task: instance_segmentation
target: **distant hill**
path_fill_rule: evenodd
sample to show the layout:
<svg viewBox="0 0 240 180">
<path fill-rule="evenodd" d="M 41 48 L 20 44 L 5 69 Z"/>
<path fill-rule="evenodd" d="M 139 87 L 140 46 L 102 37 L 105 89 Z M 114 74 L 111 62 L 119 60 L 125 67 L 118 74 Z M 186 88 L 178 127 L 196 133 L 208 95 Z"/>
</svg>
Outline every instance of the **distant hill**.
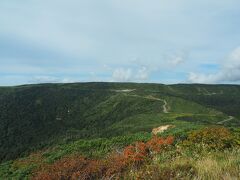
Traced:
<svg viewBox="0 0 240 180">
<path fill-rule="evenodd" d="M 183 84 L 170 85 L 156 84 L 118 83 L 75 83 L 71 84 L 50 84 L 28 85 L 12 87 L 0 87 L 0 160 L 2 161 L 16 158 L 30 152 L 44 147 L 77 139 L 111 138 L 117 136 L 130 134 L 140 132 L 151 132 L 152 128 L 167 124 L 171 124 L 176 125 L 176 128 L 191 128 L 195 126 L 201 126 L 213 124 L 220 124 L 231 127 L 235 127 L 240 126 L 240 86 L 236 85 L 217 85 Z"/>
</svg>

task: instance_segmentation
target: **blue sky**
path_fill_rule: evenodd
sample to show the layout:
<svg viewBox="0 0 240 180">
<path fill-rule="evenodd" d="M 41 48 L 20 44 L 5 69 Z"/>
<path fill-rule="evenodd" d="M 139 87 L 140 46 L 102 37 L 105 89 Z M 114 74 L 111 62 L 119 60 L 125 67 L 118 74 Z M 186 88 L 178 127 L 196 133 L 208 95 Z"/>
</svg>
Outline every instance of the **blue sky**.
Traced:
<svg viewBox="0 0 240 180">
<path fill-rule="evenodd" d="M 59 82 L 111 81 L 132 82 L 181 83 L 240 83 L 240 0 L 234 0 L 180 0 L 83 0 L 26 0 L 22 1 L 16 0 L 0 0 L 0 85 L 14 85 L 32 83 Z"/>
</svg>

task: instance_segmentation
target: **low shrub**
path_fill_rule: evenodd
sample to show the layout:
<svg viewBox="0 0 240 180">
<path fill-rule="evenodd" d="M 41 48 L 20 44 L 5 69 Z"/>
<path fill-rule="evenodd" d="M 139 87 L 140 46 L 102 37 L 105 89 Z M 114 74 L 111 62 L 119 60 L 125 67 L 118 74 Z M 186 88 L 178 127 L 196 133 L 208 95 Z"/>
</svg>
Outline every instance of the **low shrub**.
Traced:
<svg viewBox="0 0 240 180">
<path fill-rule="evenodd" d="M 142 167 L 142 168 L 138 170 L 133 172 L 134 173 L 129 173 L 127 179 L 134 179 L 153 180 L 157 179 L 161 180 L 178 179 L 192 179 L 197 173 L 196 169 L 190 164 L 179 164 L 174 166 L 162 167 L 157 164 L 153 164 L 149 165 L 146 165 Z"/>
<path fill-rule="evenodd" d="M 105 178 L 114 177 L 118 177 L 125 170 L 129 167 L 139 167 L 147 158 L 151 158 L 153 154 L 158 153 L 165 149 L 173 143 L 174 138 L 172 137 L 162 138 L 155 136 L 152 139 L 145 143 L 143 142 L 136 142 L 135 144 L 125 147 L 122 153 L 112 153 L 104 159 L 95 160 L 76 155 L 63 158 L 57 161 L 51 165 L 45 165 L 40 168 L 34 175 L 33 180 L 40 180 L 77 179 L 81 179 L 85 180 L 90 179 L 95 179 L 105 177 Z"/>
<path fill-rule="evenodd" d="M 221 150 L 225 149 L 230 148 L 235 145 L 234 139 L 231 133 L 227 128 L 223 127 L 206 127 L 206 128 L 199 130 L 194 131 L 189 134 L 187 138 L 187 140 L 183 141 L 183 145 L 189 147 L 193 147 L 194 149 L 197 145 L 200 148 L 216 150 Z"/>
<path fill-rule="evenodd" d="M 147 146 L 149 149 L 149 150 L 152 154 L 161 152 L 162 151 L 169 147 L 169 145 L 172 145 L 174 141 L 174 137 L 172 136 L 168 136 L 168 137 L 164 139 L 165 138 L 161 138 L 159 137 L 155 136 L 147 142 Z"/>
<path fill-rule="evenodd" d="M 128 162 L 129 163 L 139 164 L 144 161 L 144 159 L 148 156 L 149 152 L 148 148 L 146 144 L 146 143 L 141 142 L 137 142 L 135 145 L 131 145 L 126 147 L 123 152 L 123 155 L 124 157 Z"/>
</svg>

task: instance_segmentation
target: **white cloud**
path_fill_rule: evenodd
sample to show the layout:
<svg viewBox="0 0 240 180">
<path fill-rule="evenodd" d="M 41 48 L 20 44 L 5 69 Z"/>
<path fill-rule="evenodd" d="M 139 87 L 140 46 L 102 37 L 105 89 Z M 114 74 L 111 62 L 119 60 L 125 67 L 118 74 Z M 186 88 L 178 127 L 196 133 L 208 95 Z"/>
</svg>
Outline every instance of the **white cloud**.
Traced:
<svg viewBox="0 0 240 180">
<path fill-rule="evenodd" d="M 149 77 L 149 73 L 150 73 L 148 69 L 147 68 L 143 66 L 144 67 L 142 67 L 138 70 L 135 79 L 136 77 L 136 80 L 140 81 L 144 81 L 148 79 Z"/>
<path fill-rule="evenodd" d="M 74 82 L 74 80 L 69 78 L 61 78 L 53 76 L 35 76 L 28 82 L 31 83 L 70 83 Z"/>
<path fill-rule="evenodd" d="M 112 81 L 123 82 L 129 82 L 133 81 L 138 82 L 143 82 L 149 79 L 150 70 L 147 67 L 143 66 L 142 67 L 134 69 L 132 68 L 118 68 L 113 71 L 112 77 Z"/>
<path fill-rule="evenodd" d="M 174 1 L 154 0 L 147 1 L 141 0 L 116 0 L 112 1 L 104 0 L 80 1 L 76 0 L 64 1 L 55 0 L 49 1 L 45 0 L 25 1 L 6 1 L 2 0 L 0 6 L 0 84 L 6 84 L 7 79 L 3 79 L 3 75 L 11 76 L 11 84 L 28 83 L 32 77 L 39 75 L 53 76 L 58 78 L 36 78 L 37 81 L 62 81 L 64 76 L 83 81 L 111 81 L 144 81 L 149 80 L 159 82 L 168 82 L 172 77 L 176 77 L 176 83 L 186 79 L 186 72 L 196 72 L 197 67 L 204 61 L 217 64 L 223 55 L 240 42 L 239 20 L 240 0 L 228 0 L 222 1 L 216 0 L 208 1 L 172 0 Z M 236 69 L 232 72 L 206 75 L 193 73 L 189 76 L 189 80 L 196 82 L 219 82 L 228 74 L 228 78 L 236 78 L 238 73 Z M 226 66 L 236 66 L 238 60 L 227 65 L 222 65 L 222 69 L 230 69 Z M 187 59 L 187 64 L 185 54 L 177 51 L 187 50 L 190 55 Z M 231 59 L 239 59 L 237 51 L 232 54 Z M 136 57 L 131 63 L 131 57 Z M 154 77 L 149 75 L 154 71 Z M 16 74 L 22 78 L 16 78 Z M 13 58 L 17 59 L 9 61 Z"/>
<path fill-rule="evenodd" d="M 34 83 L 52 83 L 57 82 L 60 80 L 58 78 L 51 76 L 34 76 L 30 81 Z"/>
<path fill-rule="evenodd" d="M 191 72 L 190 74 L 189 72 L 189 75 L 188 80 L 192 83 L 208 83 L 206 84 L 215 83 L 219 81 L 220 74 L 219 76 L 219 74 L 215 75 L 213 74 L 200 74 Z"/>
<path fill-rule="evenodd" d="M 179 56 L 177 56 L 173 58 L 170 62 L 172 65 L 176 66 L 183 63 L 184 61 L 183 57 Z"/>
<path fill-rule="evenodd" d="M 63 83 L 72 83 L 77 81 L 72 80 L 74 79 L 66 78 L 64 78 L 60 81 Z"/>
<path fill-rule="evenodd" d="M 168 55 L 167 59 L 169 59 L 168 62 L 170 66 L 177 66 L 184 63 L 187 59 L 188 57 L 188 53 L 184 51 L 180 51 L 178 52 L 172 52 Z"/>
<path fill-rule="evenodd" d="M 132 71 L 133 70 L 129 69 L 117 68 L 119 69 L 115 69 L 113 73 L 112 77 L 114 81 L 121 81 L 119 82 L 131 81 L 132 79 Z"/>
<path fill-rule="evenodd" d="M 184 60 L 180 57 L 176 57 L 171 63 L 176 66 L 177 65 L 181 64 L 183 61 Z"/>
<path fill-rule="evenodd" d="M 228 68 L 240 68 L 240 47 L 239 47 L 234 50 L 233 51 L 230 55 L 229 58 L 229 62 L 226 62 L 225 67 Z"/>
<path fill-rule="evenodd" d="M 207 74 L 195 73 L 191 72 L 189 75 L 188 79 L 190 82 L 197 83 L 235 83 L 240 81 L 240 47 L 237 47 L 236 49 L 232 51 L 226 60 L 221 64 L 221 68 L 217 73 L 213 74 Z"/>
</svg>

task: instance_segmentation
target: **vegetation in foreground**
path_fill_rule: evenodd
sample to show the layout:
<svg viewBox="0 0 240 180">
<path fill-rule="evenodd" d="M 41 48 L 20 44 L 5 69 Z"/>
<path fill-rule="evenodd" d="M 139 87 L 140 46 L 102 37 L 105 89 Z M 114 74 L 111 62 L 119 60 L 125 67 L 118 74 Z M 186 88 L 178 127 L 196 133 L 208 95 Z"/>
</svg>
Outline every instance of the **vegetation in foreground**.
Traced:
<svg viewBox="0 0 240 180">
<path fill-rule="evenodd" d="M 44 180 L 73 179 L 102 179 L 106 178 L 119 179 L 123 178 L 126 179 L 240 179 L 240 129 L 230 130 L 224 127 L 215 126 L 213 127 L 207 127 L 189 132 L 185 138 L 176 137 L 163 135 L 159 136 L 150 136 L 150 134 L 138 135 L 128 139 L 129 145 L 119 146 L 115 146 L 122 143 L 120 138 L 113 143 L 108 143 L 109 147 L 115 144 L 114 148 L 109 148 L 109 151 L 105 155 L 95 156 L 72 150 L 68 146 L 68 153 L 62 154 L 58 158 L 52 159 L 53 153 L 57 153 L 57 151 L 47 152 L 37 152 L 26 158 L 20 159 L 12 162 L 11 167 L 19 171 L 15 176 L 9 172 L 4 176 L 2 169 L 8 165 L 1 165 L 1 177 L 7 178 Z M 90 152 L 95 145 L 97 151 L 102 151 L 103 147 L 95 141 L 92 146 L 88 146 Z"/>
</svg>

